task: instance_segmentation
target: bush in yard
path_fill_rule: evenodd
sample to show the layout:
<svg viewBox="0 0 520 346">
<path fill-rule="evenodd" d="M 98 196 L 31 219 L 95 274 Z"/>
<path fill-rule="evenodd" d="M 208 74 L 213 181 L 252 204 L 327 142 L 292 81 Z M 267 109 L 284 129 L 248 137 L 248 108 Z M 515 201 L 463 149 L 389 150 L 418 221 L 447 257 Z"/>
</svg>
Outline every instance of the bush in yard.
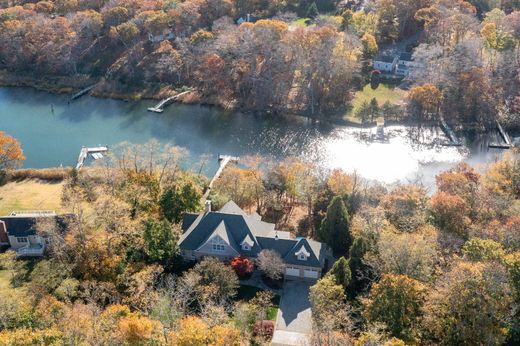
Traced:
<svg viewBox="0 0 520 346">
<path fill-rule="evenodd" d="M 263 337 L 261 338 L 269 339 L 273 336 L 274 330 L 274 321 L 266 320 L 259 320 L 254 323 L 252 331 L 254 336 Z"/>
<path fill-rule="evenodd" d="M 230 264 L 233 269 L 240 279 L 242 279 L 250 277 L 252 273 L 254 268 L 253 261 L 246 257 L 242 256 L 238 256 L 234 258 L 233 258 Z"/>
</svg>

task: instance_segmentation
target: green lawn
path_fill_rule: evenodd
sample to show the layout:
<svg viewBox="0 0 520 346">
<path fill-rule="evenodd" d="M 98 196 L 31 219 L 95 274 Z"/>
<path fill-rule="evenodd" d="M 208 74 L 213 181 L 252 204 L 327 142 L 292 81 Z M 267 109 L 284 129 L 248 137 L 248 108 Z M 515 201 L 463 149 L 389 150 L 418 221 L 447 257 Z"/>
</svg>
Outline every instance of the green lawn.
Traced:
<svg viewBox="0 0 520 346">
<path fill-rule="evenodd" d="M 307 26 L 306 21 L 311 19 L 309 18 L 300 18 L 296 20 L 291 22 L 290 25 L 291 26 L 300 26 L 304 27 Z"/>
<path fill-rule="evenodd" d="M 263 291 L 262 289 L 252 286 L 244 285 L 240 285 L 236 298 L 236 300 L 241 300 L 248 301 L 254 298 L 257 292 Z M 278 310 L 280 301 L 280 295 L 274 295 L 272 302 L 272 306 L 268 308 L 267 313 L 267 319 L 275 321 L 277 314 Z"/>
<path fill-rule="evenodd" d="M 352 108 L 348 110 L 345 115 L 345 119 L 351 121 L 356 122 L 360 122 L 359 118 L 356 117 L 356 113 L 357 111 L 365 101 L 370 102 L 372 98 L 376 98 L 380 106 L 387 102 L 387 101 L 391 103 L 396 104 L 400 103 L 405 96 L 405 92 L 390 85 L 383 84 L 381 83 L 374 91 L 369 83 L 361 90 L 356 93 L 352 103 Z"/>
</svg>

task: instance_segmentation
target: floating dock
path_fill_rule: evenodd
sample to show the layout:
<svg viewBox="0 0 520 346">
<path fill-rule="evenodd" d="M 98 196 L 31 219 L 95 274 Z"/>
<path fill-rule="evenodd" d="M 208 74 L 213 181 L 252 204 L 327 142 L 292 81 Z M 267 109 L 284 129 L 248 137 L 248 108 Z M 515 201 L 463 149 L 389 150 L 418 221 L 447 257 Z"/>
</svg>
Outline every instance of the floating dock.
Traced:
<svg viewBox="0 0 520 346">
<path fill-rule="evenodd" d="M 162 113 L 164 109 L 164 107 L 174 101 L 178 98 L 192 91 L 188 90 L 162 100 L 157 104 L 153 107 L 149 107 L 147 111 L 158 113 Z"/>
<path fill-rule="evenodd" d="M 95 160 L 100 159 L 104 156 L 101 154 L 108 151 L 108 147 L 106 146 L 99 146 L 97 147 L 82 147 L 82 148 L 78 157 L 77 166 L 76 164 L 76 169 L 80 169 L 84 164 L 84 163 L 88 156 L 90 154 Z"/>
<path fill-rule="evenodd" d="M 86 95 L 88 93 L 93 89 L 95 85 L 91 85 L 81 90 L 72 96 L 70 100 L 72 101 L 77 99 L 81 97 L 82 96 Z"/>
<path fill-rule="evenodd" d="M 232 162 L 236 164 L 239 160 L 239 157 L 237 157 L 226 155 L 219 155 L 218 157 L 219 167 L 215 174 L 211 180 L 203 196 L 202 201 L 205 203 L 211 191 L 212 187 L 214 183 L 220 176 L 225 168 L 228 164 L 228 163 Z"/>
</svg>

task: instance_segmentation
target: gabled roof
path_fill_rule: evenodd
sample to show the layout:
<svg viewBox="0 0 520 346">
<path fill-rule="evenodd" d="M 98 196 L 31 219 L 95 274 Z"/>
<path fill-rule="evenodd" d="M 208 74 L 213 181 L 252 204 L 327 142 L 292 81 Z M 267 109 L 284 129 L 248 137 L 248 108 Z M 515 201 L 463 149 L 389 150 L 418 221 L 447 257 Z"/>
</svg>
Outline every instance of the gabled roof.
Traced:
<svg viewBox="0 0 520 346">
<path fill-rule="evenodd" d="M 259 214 L 247 215 L 240 207 L 231 201 L 218 211 L 202 213 L 197 216 L 193 214 L 184 215 L 183 226 L 183 233 L 178 242 L 182 250 L 196 250 L 212 238 L 217 235 L 230 244 L 238 253 L 248 256 L 255 256 L 263 249 L 269 249 L 277 251 L 286 263 L 309 266 L 322 267 L 326 257 L 330 255 L 328 249 L 324 244 L 303 238 L 293 239 L 289 232 L 277 231 L 274 224 L 261 221 Z M 307 261 L 298 260 L 296 254 L 299 250 L 309 254 Z M 242 250 L 241 245 L 245 242 L 252 247 L 250 251 Z"/>
<path fill-rule="evenodd" d="M 316 253 L 306 238 L 299 238 L 293 248 L 283 258 L 286 263 L 290 264 L 312 266 L 316 267 L 320 267 L 324 264 L 319 260 L 318 255 L 319 257 L 322 249 L 315 249 L 320 251 Z M 307 259 L 304 261 L 298 259 L 298 255 L 300 252 L 304 252 L 308 254 Z"/>
<path fill-rule="evenodd" d="M 255 242 L 254 241 L 250 236 L 248 233 L 245 238 L 244 238 L 240 244 L 241 245 L 246 244 L 251 247 L 254 246 Z"/>
<path fill-rule="evenodd" d="M 198 218 L 199 214 L 193 213 L 185 213 L 183 216 L 182 224 L 181 228 L 183 232 L 187 230 L 195 221 Z"/>
<path fill-rule="evenodd" d="M 228 244 L 238 253 L 237 245 L 233 237 L 228 230 L 226 226 L 224 221 L 221 221 L 220 223 L 215 229 L 208 237 L 199 247 L 199 248 L 206 244 L 209 241 L 213 239 L 217 236 L 221 238 L 223 240 Z"/>
<path fill-rule="evenodd" d="M 395 61 L 395 57 L 394 56 L 386 55 L 378 55 L 374 60 L 374 61 L 378 61 L 386 63 L 393 63 Z"/>
<path fill-rule="evenodd" d="M 75 215 L 66 215 L 58 216 L 54 215 L 44 216 L 21 216 L 11 215 L 9 216 L 0 217 L 0 220 L 4 222 L 6 227 L 7 233 L 9 236 L 20 237 L 25 237 L 33 235 L 36 235 L 37 231 L 36 229 L 39 221 L 50 218 L 54 219 L 59 230 L 62 232 L 66 231 L 67 227 L 67 221 Z"/>
<path fill-rule="evenodd" d="M 233 214 L 239 215 L 248 216 L 234 201 L 228 201 L 219 211 L 220 213 Z"/>
</svg>

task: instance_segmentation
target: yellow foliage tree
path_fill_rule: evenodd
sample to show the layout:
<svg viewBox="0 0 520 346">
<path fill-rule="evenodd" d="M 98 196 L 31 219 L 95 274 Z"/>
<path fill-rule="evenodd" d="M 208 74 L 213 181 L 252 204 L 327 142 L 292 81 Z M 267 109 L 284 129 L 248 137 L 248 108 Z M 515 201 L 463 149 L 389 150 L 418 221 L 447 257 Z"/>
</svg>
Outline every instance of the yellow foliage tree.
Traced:
<svg viewBox="0 0 520 346">
<path fill-rule="evenodd" d="M 0 170 L 9 169 L 18 167 L 25 158 L 19 142 L 13 137 L 6 134 L 2 131 L 0 131 Z"/>
</svg>

